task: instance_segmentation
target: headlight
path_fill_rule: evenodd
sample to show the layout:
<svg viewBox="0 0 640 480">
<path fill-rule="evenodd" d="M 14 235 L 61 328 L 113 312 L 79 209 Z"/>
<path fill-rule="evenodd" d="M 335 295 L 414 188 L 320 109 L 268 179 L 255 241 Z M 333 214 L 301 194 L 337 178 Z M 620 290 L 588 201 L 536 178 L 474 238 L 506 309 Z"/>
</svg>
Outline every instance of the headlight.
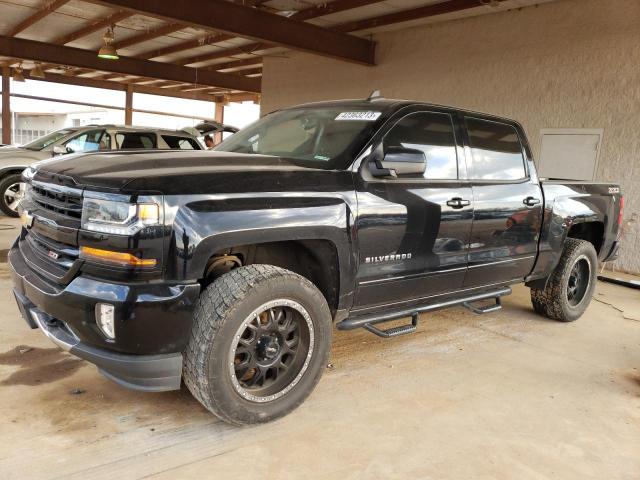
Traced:
<svg viewBox="0 0 640 480">
<path fill-rule="evenodd" d="M 122 202 L 108 200 L 85 198 L 83 202 L 82 219 L 82 228 L 88 230 L 106 233 L 125 235 L 132 235 L 136 233 L 146 226 L 160 225 L 159 207 L 157 204 L 147 203 L 133 204 Z"/>
</svg>

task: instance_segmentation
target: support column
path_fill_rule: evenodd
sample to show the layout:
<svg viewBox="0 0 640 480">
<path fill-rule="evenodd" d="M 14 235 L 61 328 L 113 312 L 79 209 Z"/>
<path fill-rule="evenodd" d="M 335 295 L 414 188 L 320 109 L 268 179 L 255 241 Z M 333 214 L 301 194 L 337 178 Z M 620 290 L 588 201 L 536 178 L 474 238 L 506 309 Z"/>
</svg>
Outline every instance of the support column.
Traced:
<svg viewBox="0 0 640 480">
<path fill-rule="evenodd" d="M 128 83 L 126 91 L 125 110 L 125 125 L 130 126 L 132 125 L 133 105 L 133 85 L 129 84 Z"/>
<path fill-rule="evenodd" d="M 10 97 L 10 66 L 3 66 L 2 69 L 2 143 L 7 144 L 12 144 L 11 118 Z"/>
<path fill-rule="evenodd" d="M 214 119 L 220 123 L 224 123 L 224 102 L 215 102 L 215 114 Z M 222 140 L 223 134 L 220 132 L 215 134 L 214 139 L 214 143 L 215 145 L 219 144 Z"/>
</svg>

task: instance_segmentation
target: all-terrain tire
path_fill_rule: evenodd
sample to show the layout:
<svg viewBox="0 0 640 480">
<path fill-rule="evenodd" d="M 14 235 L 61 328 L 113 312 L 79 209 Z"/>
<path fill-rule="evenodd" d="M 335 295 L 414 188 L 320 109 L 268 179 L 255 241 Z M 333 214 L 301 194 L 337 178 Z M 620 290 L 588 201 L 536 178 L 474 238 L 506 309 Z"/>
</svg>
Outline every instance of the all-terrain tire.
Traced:
<svg viewBox="0 0 640 480">
<path fill-rule="evenodd" d="M 270 265 L 251 265 L 233 270 L 218 278 L 203 291 L 196 303 L 191 333 L 184 356 L 183 379 L 190 392 L 209 410 L 224 421 L 237 425 L 246 425 L 270 421 L 285 415 L 299 406 L 310 394 L 318 382 L 326 366 L 330 350 L 332 326 L 330 310 L 322 293 L 307 279 L 290 271 Z M 238 388 L 238 381 L 232 373 L 234 360 L 231 356 L 237 343 L 238 332 L 253 313 L 262 306 L 283 299 L 294 302 L 305 309 L 309 317 L 304 325 L 308 326 L 310 321 L 313 328 L 313 347 L 305 370 L 301 370 L 302 376 L 281 397 L 268 401 L 253 401 L 242 395 Z"/>
<path fill-rule="evenodd" d="M 0 182 L 0 211 L 6 215 L 15 218 L 19 217 L 18 211 L 11 208 L 8 203 L 5 197 L 5 192 L 13 185 L 22 183 L 21 174 L 11 174 L 1 179 Z"/>
<path fill-rule="evenodd" d="M 582 315 L 590 303 L 596 286 L 598 261 L 594 246 L 589 241 L 567 238 L 560 261 L 550 276 L 544 289 L 531 288 L 531 299 L 534 310 L 538 313 L 549 318 L 565 322 L 575 321 Z M 578 301 L 571 302 L 568 295 L 572 273 L 579 261 L 581 268 L 588 264 L 588 274 L 583 275 L 585 282 L 588 281 Z"/>
</svg>

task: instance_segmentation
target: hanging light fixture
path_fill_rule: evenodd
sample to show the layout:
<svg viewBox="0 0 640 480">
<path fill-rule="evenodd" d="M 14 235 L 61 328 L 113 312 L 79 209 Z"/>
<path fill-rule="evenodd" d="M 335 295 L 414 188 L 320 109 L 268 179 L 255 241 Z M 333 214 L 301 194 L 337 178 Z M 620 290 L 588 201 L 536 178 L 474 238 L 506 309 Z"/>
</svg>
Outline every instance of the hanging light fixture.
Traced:
<svg viewBox="0 0 640 480">
<path fill-rule="evenodd" d="M 114 60 L 120 59 L 119 58 L 117 51 L 113 44 L 115 38 L 114 35 L 114 26 L 109 26 L 103 36 L 104 45 L 99 49 L 98 53 L 98 57 L 103 59 Z"/>
<path fill-rule="evenodd" d="M 25 78 L 23 74 L 22 64 L 18 65 L 20 66 L 14 68 L 12 77 L 15 82 L 25 82 Z"/>
<path fill-rule="evenodd" d="M 42 68 L 42 64 L 39 62 L 35 62 L 34 68 L 30 70 L 30 77 L 33 78 L 39 79 L 43 79 L 45 78 L 45 74 Z"/>
</svg>

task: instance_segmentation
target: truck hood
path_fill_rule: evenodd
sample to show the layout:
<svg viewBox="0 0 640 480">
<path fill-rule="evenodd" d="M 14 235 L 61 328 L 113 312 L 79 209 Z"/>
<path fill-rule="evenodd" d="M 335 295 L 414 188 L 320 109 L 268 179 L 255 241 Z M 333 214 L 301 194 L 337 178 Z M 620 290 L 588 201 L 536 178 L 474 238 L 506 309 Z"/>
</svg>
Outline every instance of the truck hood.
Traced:
<svg viewBox="0 0 640 480">
<path fill-rule="evenodd" d="M 39 162 L 35 167 L 37 171 L 45 174 L 69 178 L 80 187 L 95 187 L 128 191 L 152 191 L 166 194 L 209 193 L 225 191 L 253 191 L 277 188 L 277 184 L 288 178 L 303 172 L 307 175 L 315 173 L 330 173 L 324 170 L 312 167 L 317 162 L 305 162 L 273 156 L 257 155 L 210 151 L 183 152 L 174 150 L 170 151 L 126 151 L 86 154 L 74 154 Z"/>
</svg>

